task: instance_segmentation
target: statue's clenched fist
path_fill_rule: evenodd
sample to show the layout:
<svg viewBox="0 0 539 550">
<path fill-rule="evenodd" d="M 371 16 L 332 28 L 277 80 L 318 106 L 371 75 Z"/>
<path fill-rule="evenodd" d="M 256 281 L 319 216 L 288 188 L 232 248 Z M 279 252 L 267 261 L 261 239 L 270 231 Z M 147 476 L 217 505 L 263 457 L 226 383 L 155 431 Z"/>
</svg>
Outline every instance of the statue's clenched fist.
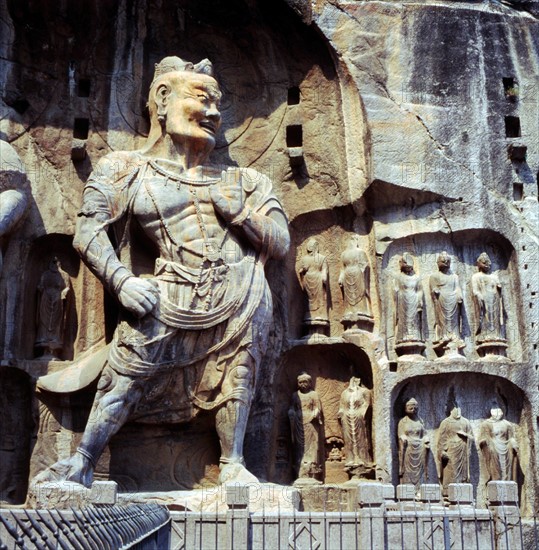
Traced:
<svg viewBox="0 0 539 550">
<path fill-rule="evenodd" d="M 143 279 L 133 276 L 125 280 L 121 287 L 118 298 L 123 307 L 139 318 L 141 318 L 150 313 L 157 303 L 159 295 L 155 282 L 148 279 Z"/>
</svg>

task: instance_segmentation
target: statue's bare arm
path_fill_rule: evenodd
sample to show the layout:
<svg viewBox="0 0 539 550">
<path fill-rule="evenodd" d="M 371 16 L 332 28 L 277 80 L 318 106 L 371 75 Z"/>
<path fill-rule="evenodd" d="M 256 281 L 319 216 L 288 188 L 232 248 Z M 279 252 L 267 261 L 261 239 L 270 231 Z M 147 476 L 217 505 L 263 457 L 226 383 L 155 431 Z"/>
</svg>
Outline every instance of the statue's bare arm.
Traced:
<svg viewBox="0 0 539 550">
<path fill-rule="evenodd" d="M 27 206 L 27 200 L 25 194 L 20 191 L 12 189 L 0 193 L 0 237 L 12 231 L 15 226 L 23 216 Z"/>
<path fill-rule="evenodd" d="M 151 311 L 157 302 L 158 295 L 156 287 L 148 280 L 138 278 L 126 267 L 120 261 L 106 231 L 108 224 L 112 217 L 106 198 L 100 192 L 93 188 L 88 188 L 84 194 L 82 210 L 78 220 L 74 243 L 75 247 L 88 267 L 101 281 L 126 309 L 138 317 L 142 317 Z"/>
</svg>

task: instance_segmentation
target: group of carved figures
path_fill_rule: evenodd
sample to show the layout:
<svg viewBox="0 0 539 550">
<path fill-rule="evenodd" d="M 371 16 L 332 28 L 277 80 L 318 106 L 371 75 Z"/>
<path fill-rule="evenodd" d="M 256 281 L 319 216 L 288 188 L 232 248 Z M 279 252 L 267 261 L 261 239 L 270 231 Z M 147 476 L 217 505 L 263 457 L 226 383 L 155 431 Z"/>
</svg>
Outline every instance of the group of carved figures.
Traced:
<svg viewBox="0 0 539 550">
<path fill-rule="evenodd" d="M 439 427 L 436 454 L 439 470 L 439 476 L 445 496 L 450 483 L 470 483 L 470 455 L 474 437 L 470 421 L 461 415 L 461 409 L 455 404 L 448 417 L 443 420 Z M 499 407 L 491 408 L 491 417 L 481 423 L 478 444 L 482 459 L 484 471 L 485 481 L 516 481 L 518 446 L 513 425 L 503 417 L 503 412 Z M 417 488 L 427 478 L 430 443 L 423 421 L 418 414 L 418 403 L 413 397 L 405 403 L 405 416 L 399 421 L 398 432 L 399 481 L 403 484 L 413 484 Z"/>
<path fill-rule="evenodd" d="M 463 298 L 458 276 L 450 271 L 451 259 L 445 250 L 438 257 L 438 271 L 429 277 L 429 287 L 435 316 L 433 345 L 438 355 L 458 356 L 458 350 L 464 347 L 462 336 Z M 406 252 L 399 261 L 400 271 L 395 277 L 393 286 L 395 351 L 401 356 L 411 355 L 418 356 L 425 348 L 425 338 L 423 332 L 423 312 L 424 296 L 420 277 L 414 272 L 414 259 Z M 476 321 L 476 343 L 479 354 L 500 354 L 507 345 L 504 333 L 504 312 L 501 283 L 496 273 L 491 273 L 491 260 L 484 251 L 477 259 L 478 272 L 472 276 L 471 282 Z M 356 329 L 371 330 L 374 325 L 370 297 L 370 265 L 366 253 L 359 248 L 359 237 L 353 236 L 341 256 L 342 267 L 338 279 L 344 304 L 344 312 L 341 322 L 347 330 Z M 308 334 L 324 334 L 329 325 L 328 308 L 328 265 L 326 257 L 320 253 L 318 240 L 311 238 L 307 243 L 305 255 L 299 261 L 299 280 L 308 300 L 304 320 Z"/>
<path fill-rule="evenodd" d="M 458 276 L 450 271 L 451 257 L 444 251 L 437 257 L 438 271 L 429 277 L 429 286 L 435 317 L 433 346 L 439 355 L 457 356 L 460 348 L 464 347 L 462 335 L 463 297 Z M 504 333 L 504 309 L 502 295 L 502 286 L 497 274 L 491 272 L 491 261 L 488 255 L 484 252 L 479 255 L 476 263 L 478 271 L 470 277 L 476 317 L 476 342 L 478 351 L 482 354 L 499 354 L 507 345 Z M 400 274 L 396 277 L 394 286 L 395 312 L 395 349 L 399 355 L 418 354 L 425 348 L 425 339 L 423 333 L 423 304 L 424 300 L 420 277 L 415 273 L 413 258 L 407 252 L 400 260 Z"/>
<path fill-rule="evenodd" d="M 338 280 L 344 303 L 344 312 L 341 322 L 346 330 L 357 329 L 371 330 L 374 324 L 370 300 L 370 265 L 367 255 L 360 247 L 359 237 L 355 235 L 350 238 L 347 248 L 342 252 L 341 257 L 342 266 Z M 299 268 L 299 277 L 301 286 L 306 295 L 307 301 L 306 313 L 303 321 L 307 329 L 308 335 L 317 334 L 324 334 L 329 326 L 328 305 L 329 290 L 328 267 L 327 258 L 319 252 L 319 244 L 316 239 L 312 238 L 307 241 L 306 249 L 307 253 L 300 259 Z"/>
<path fill-rule="evenodd" d="M 288 412 L 294 449 L 294 468 L 299 482 L 316 482 L 322 472 L 324 432 L 322 406 L 319 396 L 313 388 L 311 376 L 303 371 L 297 378 L 298 390 L 293 394 L 290 408 Z M 360 378 L 352 377 L 347 388 L 342 392 L 339 405 L 338 418 L 341 426 L 344 443 L 345 471 L 353 478 L 366 477 L 372 472 L 373 468 L 370 440 L 370 430 L 366 419 L 371 403 L 371 391 L 362 385 Z"/>
</svg>

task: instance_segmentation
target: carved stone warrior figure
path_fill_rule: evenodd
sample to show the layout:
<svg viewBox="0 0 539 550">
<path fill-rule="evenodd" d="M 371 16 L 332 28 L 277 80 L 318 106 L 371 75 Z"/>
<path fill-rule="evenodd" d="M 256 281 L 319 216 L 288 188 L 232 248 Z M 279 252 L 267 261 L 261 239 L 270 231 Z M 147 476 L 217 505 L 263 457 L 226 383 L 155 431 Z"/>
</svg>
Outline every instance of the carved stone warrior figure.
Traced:
<svg viewBox="0 0 539 550">
<path fill-rule="evenodd" d="M 323 422 L 321 402 L 317 393 L 312 389 L 312 377 L 303 371 L 297 378 L 298 390 L 293 394 L 290 408 L 288 412 L 295 457 L 294 465 L 295 473 L 298 479 L 310 479 L 314 482 L 322 472 L 322 456 Z"/>
<path fill-rule="evenodd" d="M 399 473 L 400 484 L 412 484 L 418 489 L 428 471 L 427 465 L 428 453 L 430 443 L 425 431 L 424 422 L 418 417 L 418 403 L 413 397 L 405 403 L 405 416 L 399 421 L 398 428 Z"/>
<path fill-rule="evenodd" d="M 396 278 L 394 290 L 395 312 L 396 312 L 395 321 L 396 330 L 395 347 L 398 354 L 419 354 L 425 347 L 422 330 L 423 293 L 419 276 L 415 274 L 413 259 L 410 254 L 405 253 L 400 260 L 400 273 Z"/>
<path fill-rule="evenodd" d="M 110 153 L 100 161 L 86 185 L 74 244 L 87 265 L 119 302 L 123 316 L 115 332 L 99 381 L 91 414 L 77 452 L 67 460 L 59 462 L 38 476 L 36 481 L 63 479 L 91 485 L 94 466 L 113 435 L 128 421 L 161 422 L 187 422 L 201 411 L 213 411 L 221 447 L 220 482 L 256 479 L 243 466 L 243 444 L 258 368 L 266 347 L 272 316 L 271 294 L 264 272 L 264 263 L 270 258 L 284 258 L 289 246 L 288 223 L 268 178 L 253 170 L 233 167 L 224 170 L 204 164 L 215 144 L 221 118 L 218 105 L 222 96 L 207 59 L 197 65 L 169 56 L 157 64 L 149 94 L 150 130 L 146 145 L 139 151 Z M 130 224 L 137 224 L 152 244 L 157 260 L 144 256 L 151 248 L 130 237 Z M 144 274 L 144 267 L 154 261 L 154 275 Z M 42 380 L 41 387 L 52 388 L 55 383 Z M 117 246 L 116 251 L 108 235 L 113 232 Z"/>
<path fill-rule="evenodd" d="M 447 496 L 448 486 L 451 483 L 468 483 L 470 480 L 470 451 L 473 440 L 473 434 L 470 422 L 465 418 L 461 416 L 461 411 L 459 407 L 455 405 L 452 409 L 449 416 L 442 421 L 439 428 L 437 451 L 438 459 L 440 466 L 440 480 L 442 484 L 444 496 Z"/>
<path fill-rule="evenodd" d="M 307 254 L 302 257 L 299 266 L 299 279 L 302 288 L 306 294 L 307 300 L 307 305 L 304 323 L 307 326 L 308 334 L 324 333 L 325 329 L 329 324 L 328 315 L 328 302 L 327 298 L 328 284 L 328 269 L 326 257 L 319 253 L 319 244 L 316 239 L 312 238 L 308 240 L 306 247 Z"/>
<path fill-rule="evenodd" d="M 344 449 L 346 464 L 347 467 L 363 466 L 365 473 L 372 468 L 371 446 L 369 429 L 366 419 L 367 412 L 371 405 L 371 391 L 361 385 L 361 378 L 351 377 L 348 388 L 341 393 L 340 404 L 338 414 L 342 429 L 344 441 Z"/>
<path fill-rule="evenodd" d="M 359 237 L 355 235 L 350 238 L 348 246 L 343 252 L 341 256 L 341 260 L 343 265 L 339 277 L 338 282 L 342 292 L 345 308 L 344 314 L 341 322 L 344 326 L 346 330 L 355 326 L 358 328 L 364 327 L 371 330 L 374 322 L 371 309 L 370 298 L 370 267 L 368 258 L 365 252 L 359 248 Z"/>
<path fill-rule="evenodd" d="M 0 276 L 2 272 L 4 249 L 7 243 L 7 237 L 14 229 L 22 218 L 28 206 L 28 200 L 26 192 L 26 186 L 27 180 L 25 171 L 21 161 L 18 155 L 11 145 L 4 141 L 0 140 Z"/>
<path fill-rule="evenodd" d="M 490 273 L 491 267 L 491 261 L 487 253 L 481 253 L 477 260 L 478 272 L 473 275 L 471 281 L 476 313 L 477 324 L 476 339 L 478 350 L 487 353 L 499 354 L 500 350 L 507 347 L 507 342 L 504 335 L 504 309 L 502 295 L 502 286 L 496 273 Z"/>
<path fill-rule="evenodd" d="M 451 257 L 444 251 L 438 257 L 437 261 L 439 271 L 431 275 L 429 279 L 429 285 L 435 313 L 435 338 L 433 342 L 434 348 L 443 352 L 449 350 L 453 355 L 458 354 L 457 350 L 464 345 L 461 338 L 462 294 L 457 274 L 450 273 Z"/>
<path fill-rule="evenodd" d="M 492 408 L 490 418 L 482 422 L 480 429 L 479 446 L 484 460 L 484 464 L 486 471 L 486 481 L 516 481 L 517 477 L 517 459 L 519 447 L 516 439 L 513 425 L 508 421 L 503 418 L 503 411 L 499 408 Z"/>
<path fill-rule="evenodd" d="M 55 256 L 50 262 L 47 270 L 42 274 L 38 286 L 38 302 L 36 319 L 37 327 L 35 346 L 43 349 L 43 358 L 55 358 L 64 345 L 64 329 L 68 300 L 68 296 L 71 286 L 68 274 L 61 269 L 61 264 Z"/>
</svg>

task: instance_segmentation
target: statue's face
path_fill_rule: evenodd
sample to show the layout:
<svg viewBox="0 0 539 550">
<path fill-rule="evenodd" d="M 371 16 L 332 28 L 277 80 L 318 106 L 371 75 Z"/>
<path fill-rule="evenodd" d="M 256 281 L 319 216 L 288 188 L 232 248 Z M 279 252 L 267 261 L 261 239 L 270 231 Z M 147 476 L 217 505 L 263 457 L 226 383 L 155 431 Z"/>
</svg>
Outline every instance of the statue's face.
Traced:
<svg viewBox="0 0 539 550">
<path fill-rule="evenodd" d="M 454 407 L 451 412 L 451 416 L 456 419 L 460 419 L 461 417 L 461 409 L 458 407 Z"/>
<path fill-rule="evenodd" d="M 418 409 L 418 404 L 414 401 L 408 401 L 405 406 L 405 410 L 406 414 L 410 414 L 413 415 L 417 413 Z"/>
<path fill-rule="evenodd" d="M 184 72 L 181 80 L 174 85 L 167 99 L 166 132 L 176 141 L 209 141 L 212 149 L 215 145 L 215 136 L 221 125 L 221 116 L 219 110 L 219 103 L 221 96 L 218 84 L 212 77 L 202 74 Z"/>
<path fill-rule="evenodd" d="M 486 272 L 490 271 L 491 266 L 491 262 L 489 257 L 487 256 L 483 256 L 478 259 L 477 264 L 480 271 Z"/>
<path fill-rule="evenodd" d="M 300 391 L 304 393 L 308 392 L 311 388 L 311 381 L 308 379 L 304 378 L 300 378 L 299 380 L 298 378 L 298 387 Z"/>
<path fill-rule="evenodd" d="M 490 412 L 491 412 L 491 417 L 495 420 L 501 420 L 503 417 L 503 413 L 502 409 L 498 408 L 492 408 Z"/>
<path fill-rule="evenodd" d="M 438 265 L 440 269 L 447 269 L 449 268 L 451 264 L 451 260 L 449 256 L 447 255 L 441 255 L 438 259 Z"/>
</svg>

